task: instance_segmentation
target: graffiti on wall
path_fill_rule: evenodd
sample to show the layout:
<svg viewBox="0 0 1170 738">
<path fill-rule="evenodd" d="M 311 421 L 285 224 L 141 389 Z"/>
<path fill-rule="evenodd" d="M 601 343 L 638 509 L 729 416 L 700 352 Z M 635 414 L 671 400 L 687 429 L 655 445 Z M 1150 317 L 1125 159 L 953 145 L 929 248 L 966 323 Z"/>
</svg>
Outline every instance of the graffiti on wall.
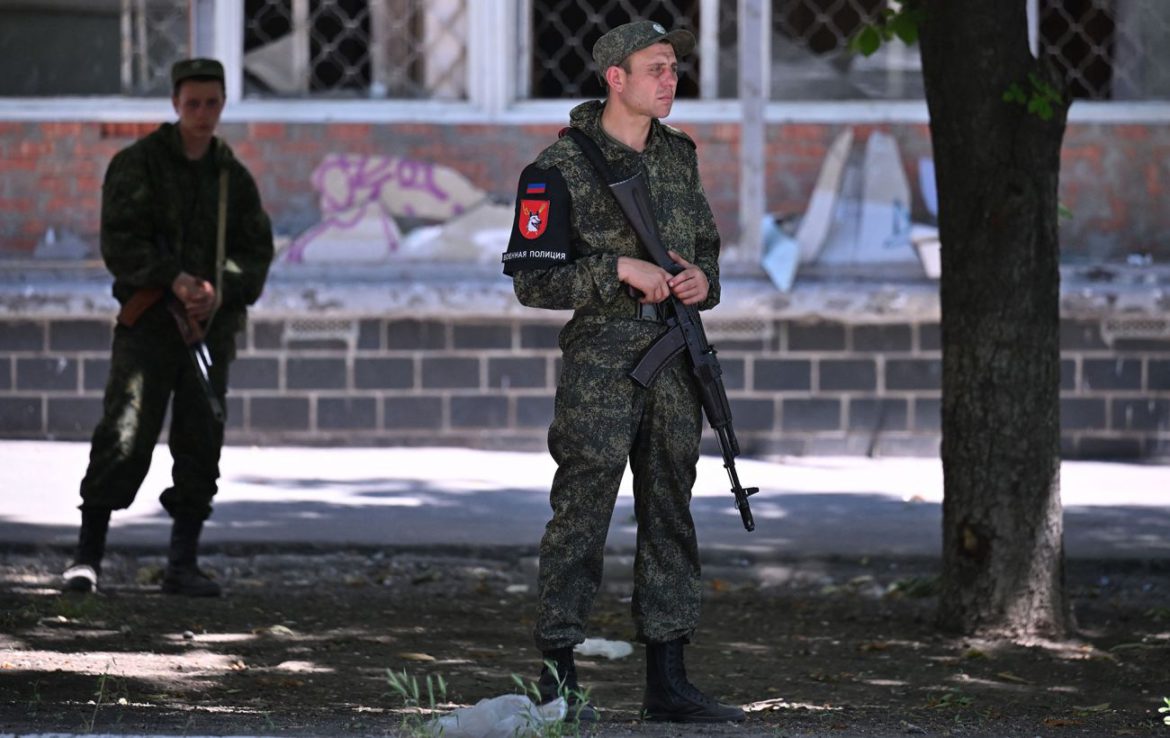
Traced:
<svg viewBox="0 0 1170 738">
<path fill-rule="evenodd" d="M 489 196 L 454 169 L 434 162 L 384 155 L 332 154 L 325 157 L 311 175 L 311 184 L 319 196 L 321 220 L 293 239 L 283 258 L 290 263 L 369 262 L 403 260 L 495 261 L 506 248 L 513 208 L 494 203 Z"/>
</svg>

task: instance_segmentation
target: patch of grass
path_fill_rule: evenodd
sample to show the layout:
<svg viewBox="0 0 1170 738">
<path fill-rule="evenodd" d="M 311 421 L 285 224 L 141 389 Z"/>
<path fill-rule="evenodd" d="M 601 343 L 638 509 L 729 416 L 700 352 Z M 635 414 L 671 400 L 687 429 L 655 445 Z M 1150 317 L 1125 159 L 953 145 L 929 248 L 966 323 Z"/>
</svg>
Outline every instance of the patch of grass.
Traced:
<svg viewBox="0 0 1170 738">
<path fill-rule="evenodd" d="M 98 679 L 97 689 L 94 694 L 94 709 L 85 728 L 86 732 L 93 733 L 97 716 L 100 709 L 106 696 L 106 690 L 108 678 L 108 674 L 103 672 Z"/>
<path fill-rule="evenodd" d="M 20 628 L 33 625 L 44 616 L 43 612 L 37 607 L 35 601 L 18 608 L 5 609 L 0 615 L 0 628 L 8 632 L 14 632 Z"/>
<path fill-rule="evenodd" d="M 94 709 L 88 721 L 84 724 L 85 732 L 93 733 L 99 711 L 105 706 L 117 705 L 125 705 L 129 703 L 128 692 L 125 685 L 116 678 L 109 675 L 108 671 L 99 675 L 93 699 Z M 120 713 L 115 721 L 120 724 L 122 717 Z"/>
<path fill-rule="evenodd" d="M 937 709 L 970 707 L 974 701 L 972 697 L 966 695 L 956 690 L 951 690 L 943 693 L 941 696 L 932 699 L 928 702 L 927 707 Z"/>
<path fill-rule="evenodd" d="M 410 738 L 433 738 L 441 733 L 442 728 L 433 722 L 440 711 L 440 706 L 448 701 L 447 683 L 442 676 L 433 677 L 428 675 L 421 681 L 404 670 L 399 671 L 387 670 L 387 682 L 390 688 L 390 694 L 401 701 L 403 715 L 399 727 L 400 735 Z M 539 738 L 578 738 L 582 735 L 579 723 L 559 721 L 545 723 L 531 722 L 524 731 L 521 727 L 521 735 Z M 537 683 L 526 682 L 513 673 L 512 679 L 525 695 L 538 704 L 540 700 L 540 692 Z M 571 692 L 563 687 L 560 696 L 568 700 Z M 574 694 L 584 702 L 588 697 L 586 692 Z"/>
<path fill-rule="evenodd" d="M 404 668 L 400 673 L 387 669 L 387 681 L 392 693 L 402 701 L 404 712 L 400 726 L 403 735 L 418 738 L 428 737 L 434 735 L 427 724 L 436 711 L 440 702 L 445 702 L 447 698 L 447 684 L 441 675 L 433 678 L 428 674 L 425 679 L 425 693 L 417 678 L 409 675 Z"/>
<path fill-rule="evenodd" d="M 64 618 L 70 620 L 94 620 L 104 618 L 108 613 L 108 608 L 101 596 L 83 595 L 58 597 L 50 600 L 51 604 L 45 613 L 46 616 Z"/>
<path fill-rule="evenodd" d="M 912 577 L 895 581 L 888 586 L 885 592 L 885 596 L 892 597 L 926 598 L 938 595 L 940 587 L 940 580 L 938 576 L 931 576 L 927 577 Z"/>
<path fill-rule="evenodd" d="M 554 722 L 530 726 L 534 733 L 542 738 L 579 738 L 581 734 L 581 724 L 575 720 L 562 720 Z M 589 698 L 589 690 L 585 689 L 577 691 L 571 690 L 558 679 L 558 697 L 564 699 L 567 705 L 573 702 L 580 704 L 588 703 Z M 512 674 L 512 680 L 529 699 L 535 704 L 541 704 L 543 698 L 537 683 L 530 681 L 526 682 L 516 674 Z M 556 664 L 550 660 L 544 664 L 556 675 Z"/>
<path fill-rule="evenodd" d="M 40 680 L 34 680 L 31 684 L 32 693 L 27 703 L 27 714 L 31 716 L 36 716 L 42 701 L 39 689 L 40 687 Z"/>
</svg>

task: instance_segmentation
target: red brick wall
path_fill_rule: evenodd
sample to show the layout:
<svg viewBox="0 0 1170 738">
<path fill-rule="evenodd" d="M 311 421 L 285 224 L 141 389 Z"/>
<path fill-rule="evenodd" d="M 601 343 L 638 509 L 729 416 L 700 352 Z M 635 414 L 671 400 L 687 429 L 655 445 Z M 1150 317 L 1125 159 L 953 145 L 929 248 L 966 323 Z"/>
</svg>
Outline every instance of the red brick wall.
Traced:
<svg viewBox="0 0 1170 738">
<path fill-rule="evenodd" d="M 490 194 L 511 198 L 516 174 L 554 137 L 560 125 L 341 124 L 241 123 L 223 125 L 222 133 L 253 172 L 280 234 L 295 235 L 318 220 L 317 197 L 310 184 L 310 173 L 328 152 L 403 155 L 453 166 Z M 1170 258 L 1170 209 L 1164 206 L 1170 183 L 1170 127 L 1129 124 L 1071 125 L 1066 136 L 1062 176 L 1062 201 L 1074 214 L 1063 223 L 1062 248 L 1068 258 L 1119 259 L 1132 252 L 1151 252 L 1160 263 Z M 48 228 L 71 231 L 96 246 L 100 200 L 100 182 L 112 154 L 155 127 L 153 123 L 45 122 L 0 122 L 0 255 L 29 254 Z M 789 123 L 770 126 L 766 140 L 768 211 L 790 215 L 803 211 L 825 153 L 841 125 Z M 735 239 L 738 212 L 739 127 L 733 124 L 678 124 L 698 141 L 704 182 L 724 237 Z M 917 159 L 931 154 L 928 128 L 919 124 L 855 125 L 855 147 L 876 129 L 896 137 L 915 196 L 914 214 L 926 217 L 918 192 Z"/>
</svg>

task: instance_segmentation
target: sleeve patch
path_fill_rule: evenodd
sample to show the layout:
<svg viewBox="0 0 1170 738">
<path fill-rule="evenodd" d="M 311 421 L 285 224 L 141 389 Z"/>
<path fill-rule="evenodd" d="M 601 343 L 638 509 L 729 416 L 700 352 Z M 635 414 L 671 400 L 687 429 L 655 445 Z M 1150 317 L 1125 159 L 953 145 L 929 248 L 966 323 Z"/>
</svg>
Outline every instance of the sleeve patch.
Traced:
<svg viewBox="0 0 1170 738">
<path fill-rule="evenodd" d="M 566 183 L 557 169 L 540 169 L 530 164 L 522 173 L 518 187 L 514 221 L 507 251 L 502 255 L 503 272 L 510 276 L 520 270 L 548 268 L 570 262 L 570 200 Z"/>
</svg>

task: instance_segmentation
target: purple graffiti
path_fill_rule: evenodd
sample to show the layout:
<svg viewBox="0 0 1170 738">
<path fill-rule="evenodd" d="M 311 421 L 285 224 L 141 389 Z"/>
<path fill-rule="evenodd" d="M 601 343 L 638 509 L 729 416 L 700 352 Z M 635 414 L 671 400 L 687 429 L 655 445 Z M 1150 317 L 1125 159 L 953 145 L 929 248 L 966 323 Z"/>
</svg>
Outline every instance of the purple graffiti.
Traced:
<svg viewBox="0 0 1170 738">
<path fill-rule="evenodd" d="M 355 154 L 328 154 L 311 174 L 311 184 L 320 195 L 321 221 L 298 236 L 290 246 L 285 258 L 290 262 L 303 262 L 306 247 L 332 229 L 343 230 L 353 229 L 366 217 L 379 217 L 389 252 L 396 251 L 399 245 L 392 213 L 383 202 L 384 191 L 389 188 L 400 193 L 414 193 L 415 204 L 409 201 L 394 202 L 406 216 L 415 216 L 420 199 L 445 206 L 447 217 L 460 214 L 465 209 L 436 183 L 436 168 L 433 163 L 403 157 L 371 156 Z M 378 208 L 375 215 L 371 216 L 370 207 Z M 391 202 L 396 199 L 388 192 Z"/>
<path fill-rule="evenodd" d="M 321 206 L 324 213 L 331 213 L 352 208 L 363 203 L 381 199 L 383 188 L 390 184 L 397 185 L 400 190 L 427 193 L 437 202 L 446 203 L 452 198 L 435 183 L 435 164 L 402 157 L 391 157 L 332 154 L 325 157 L 311 177 L 314 188 L 321 194 Z"/>
</svg>

